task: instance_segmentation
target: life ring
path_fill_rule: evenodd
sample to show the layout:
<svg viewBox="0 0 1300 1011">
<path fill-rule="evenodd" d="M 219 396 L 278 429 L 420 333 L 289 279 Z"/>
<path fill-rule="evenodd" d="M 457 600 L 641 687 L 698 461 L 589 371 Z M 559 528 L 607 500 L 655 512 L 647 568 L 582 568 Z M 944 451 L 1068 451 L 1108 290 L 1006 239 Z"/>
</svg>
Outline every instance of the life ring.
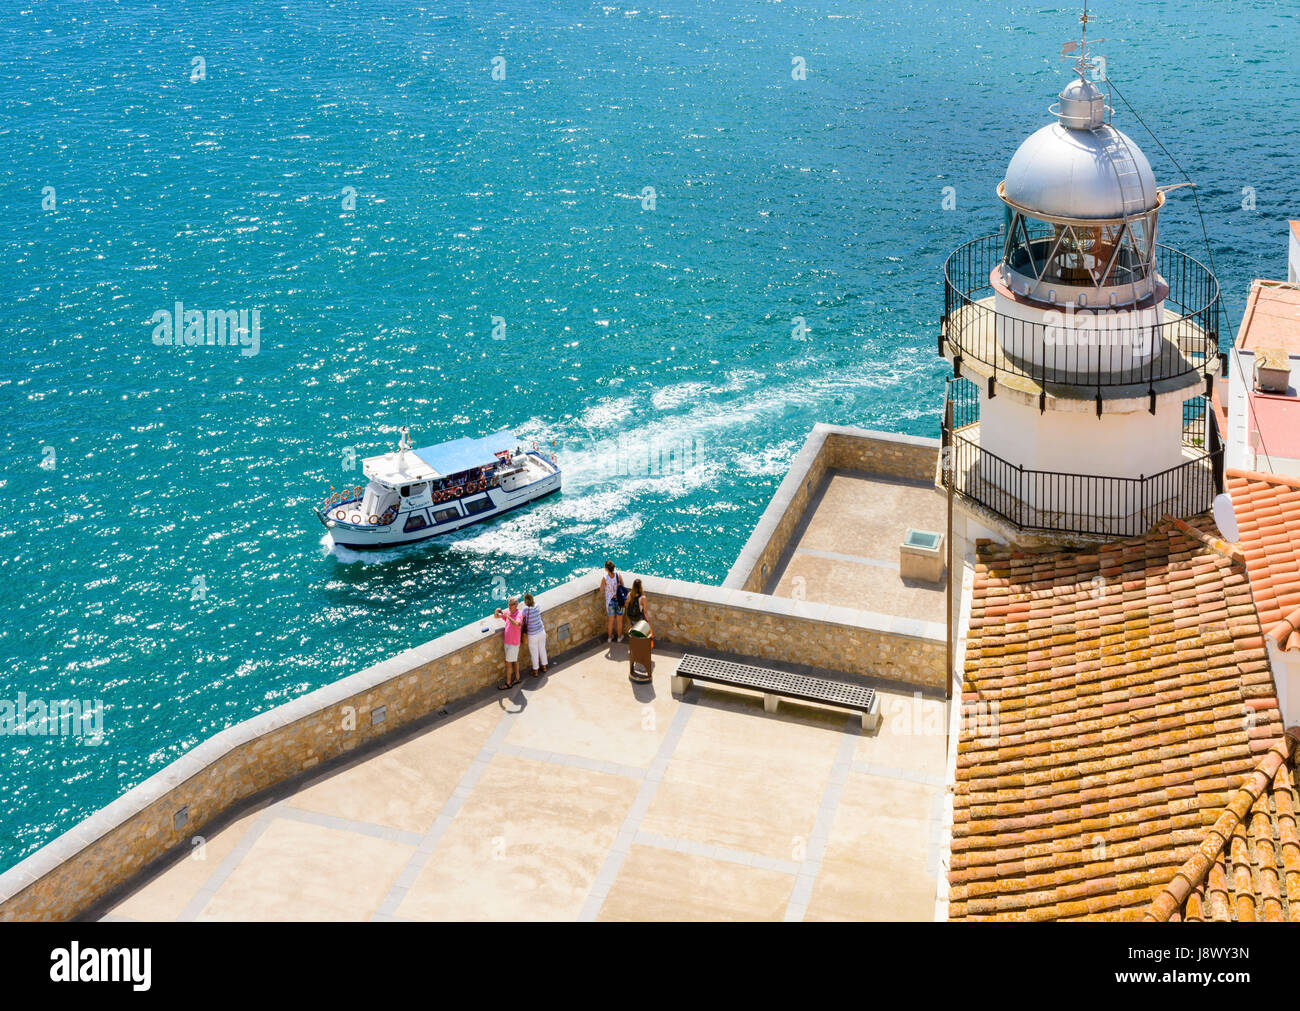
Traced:
<svg viewBox="0 0 1300 1011">
<path fill-rule="evenodd" d="M 345 510 L 342 509 L 338 509 L 335 514 L 335 518 L 340 521 L 344 520 L 345 514 Z"/>
<path fill-rule="evenodd" d="M 361 513 L 354 513 L 351 522 L 355 524 L 360 523 L 361 517 Z"/>
<path fill-rule="evenodd" d="M 353 490 L 353 498 L 360 498 L 364 495 L 364 490 L 363 486 L 356 486 Z"/>
<path fill-rule="evenodd" d="M 379 525 L 379 516 L 375 514 L 371 514 L 369 518 L 369 525 Z"/>
</svg>

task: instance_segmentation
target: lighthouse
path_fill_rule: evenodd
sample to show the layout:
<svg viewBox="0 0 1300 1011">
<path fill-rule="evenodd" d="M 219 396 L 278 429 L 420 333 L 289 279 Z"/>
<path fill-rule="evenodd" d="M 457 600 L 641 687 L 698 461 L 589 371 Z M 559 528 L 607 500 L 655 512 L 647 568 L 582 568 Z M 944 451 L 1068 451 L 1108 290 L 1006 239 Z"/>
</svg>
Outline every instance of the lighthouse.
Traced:
<svg viewBox="0 0 1300 1011">
<path fill-rule="evenodd" d="M 1086 13 L 1083 40 L 1063 47 L 1076 72 L 1049 109 L 1053 118 L 1018 146 L 996 191 L 1005 209 L 1001 229 L 953 250 L 944 266 L 945 298 L 938 350 L 953 366 L 943 423 L 943 479 L 961 505 L 970 534 L 1015 543 L 1137 536 L 1169 513 L 1183 519 L 1206 511 L 1221 488 L 1223 455 L 1216 418 L 1207 401 L 1219 363 L 1220 290 L 1212 272 L 1195 258 L 1158 242 L 1158 219 L 1170 188 L 1160 186 L 1141 147 L 1113 125 L 1108 81 L 1088 55 Z"/>
</svg>

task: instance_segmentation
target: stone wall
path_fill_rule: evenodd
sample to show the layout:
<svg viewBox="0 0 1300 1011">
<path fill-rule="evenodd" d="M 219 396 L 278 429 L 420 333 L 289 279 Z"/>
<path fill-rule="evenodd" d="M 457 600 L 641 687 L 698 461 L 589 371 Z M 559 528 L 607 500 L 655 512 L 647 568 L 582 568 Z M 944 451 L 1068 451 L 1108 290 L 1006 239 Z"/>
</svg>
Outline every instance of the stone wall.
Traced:
<svg viewBox="0 0 1300 1011">
<path fill-rule="evenodd" d="M 940 691 L 945 690 L 946 628 L 933 623 L 881 615 L 874 612 L 756 593 L 644 576 L 644 587 L 650 599 L 656 640 L 683 646 L 769 660 L 778 664 L 808 667 L 876 680 L 882 679 Z"/>
<path fill-rule="evenodd" d="M 913 437 L 846 428 L 834 428 L 827 431 L 824 454 L 828 467 L 841 470 L 868 472 L 899 478 L 934 483 L 936 479 L 940 445 L 939 439 Z"/>
<path fill-rule="evenodd" d="M 757 592 L 763 591 L 783 552 L 826 472 L 827 464 L 823 450 L 829 426 L 818 425 L 814 428 L 793 460 L 787 473 L 723 583 L 724 587 Z"/>
<path fill-rule="evenodd" d="M 792 462 L 788 472 L 759 521 L 723 585 L 729 588 L 760 592 L 764 589 L 821 482 L 828 470 L 858 471 L 933 483 L 936 476 L 941 441 L 855 428 L 818 424 Z"/>
<path fill-rule="evenodd" d="M 223 812 L 256 794 L 490 686 L 502 675 L 502 645 L 497 621 L 479 621 L 255 717 L 214 736 L 136 788 L 0 876 L 0 920 L 67 919 L 92 906 L 153 861 L 182 844 Z M 924 623 L 845 608 L 643 575 L 657 641 L 874 679 L 894 680 L 942 691 L 945 648 L 943 632 Z M 553 657 L 603 638 L 606 620 L 598 570 L 537 596 L 546 622 Z"/>
</svg>

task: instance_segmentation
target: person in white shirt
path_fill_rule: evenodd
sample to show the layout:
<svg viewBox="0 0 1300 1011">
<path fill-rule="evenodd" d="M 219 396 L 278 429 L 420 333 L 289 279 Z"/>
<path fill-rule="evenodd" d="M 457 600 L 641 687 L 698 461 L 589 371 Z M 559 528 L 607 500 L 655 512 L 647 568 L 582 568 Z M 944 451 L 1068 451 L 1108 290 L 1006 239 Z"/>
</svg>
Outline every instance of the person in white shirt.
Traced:
<svg viewBox="0 0 1300 1011">
<path fill-rule="evenodd" d="M 612 643 L 616 641 L 616 625 L 618 642 L 623 639 L 623 620 L 624 608 L 618 604 L 618 589 L 623 586 L 621 575 L 617 573 L 613 561 L 607 560 L 605 564 L 605 573 L 602 579 L 606 606 L 608 642 Z"/>
<path fill-rule="evenodd" d="M 547 673 L 548 667 L 548 659 L 546 647 L 546 632 L 540 608 L 536 606 L 532 593 L 525 593 L 523 613 L 524 629 L 532 665 L 532 676 L 538 677 Z"/>
</svg>

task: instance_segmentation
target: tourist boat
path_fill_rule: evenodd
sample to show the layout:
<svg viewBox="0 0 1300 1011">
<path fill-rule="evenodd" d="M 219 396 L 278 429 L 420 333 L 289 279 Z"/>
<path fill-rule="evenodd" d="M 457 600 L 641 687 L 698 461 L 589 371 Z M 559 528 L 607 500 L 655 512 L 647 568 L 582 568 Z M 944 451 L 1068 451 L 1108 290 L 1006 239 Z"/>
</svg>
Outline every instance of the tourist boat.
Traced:
<svg viewBox="0 0 1300 1011">
<path fill-rule="evenodd" d="M 396 451 L 363 460 L 363 473 L 369 483 L 334 493 L 316 512 L 337 546 L 361 550 L 394 547 L 424 541 L 496 516 L 561 489 L 561 470 L 554 456 L 542 453 L 535 443 L 527 450 L 513 432 L 505 430 L 480 438 L 462 438 L 433 446 L 413 450 L 407 429 L 403 428 Z"/>
</svg>

